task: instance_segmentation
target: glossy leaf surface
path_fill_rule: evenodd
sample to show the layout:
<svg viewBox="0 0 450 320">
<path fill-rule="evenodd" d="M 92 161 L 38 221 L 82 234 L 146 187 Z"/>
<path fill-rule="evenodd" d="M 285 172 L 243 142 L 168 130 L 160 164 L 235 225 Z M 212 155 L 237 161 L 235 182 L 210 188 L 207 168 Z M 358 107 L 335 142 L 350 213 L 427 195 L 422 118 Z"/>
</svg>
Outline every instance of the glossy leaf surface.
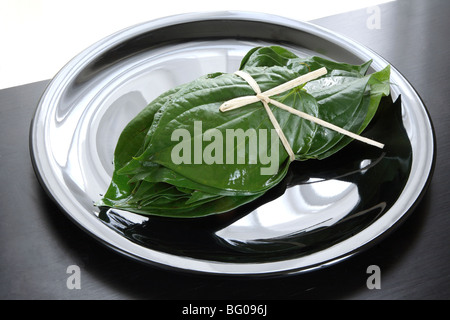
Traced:
<svg viewBox="0 0 450 320">
<path fill-rule="evenodd" d="M 269 133 L 274 128 L 260 102 L 227 112 L 219 112 L 219 105 L 236 97 L 256 94 L 245 80 L 235 74 L 215 73 L 200 78 L 166 92 L 153 101 L 127 125 L 120 137 L 115 150 L 114 160 L 115 168 L 111 184 L 100 205 L 128 210 L 136 213 L 174 217 L 196 217 L 225 212 L 254 200 L 281 182 L 290 168 L 288 156 L 281 143 L 274 144 L 268 135 L 264 144 L 260 143 L 261 136 L 247 136 L 243 143 L 236 140 L 231 145 L 217 139 L 237 130 Z M 358 66 L 330 61 L 317 57 L 301 59 L 282 47 L 264 47 L 253 49 L 243 58 L 240 69 L 250 74 L 264 91 L 325 66 L 328 72 L 325 76 L 272 98 L 292 107 L 358 134 L 365 129 L 376 112 L 381 97 L 389 94 L 389 67 L 372 75 L 365 75 L 371 62 Z M 296 160 L 323 159 L 334 154 L 350 143 L 352 139 L 291 114 L 276 107 L 270 106 L 296 156 Z M 276 155 L 276 171 L 269 175 L 261 173 L 261 168 L 269 166 L 258 159 L 249 146 L 251 141 L 258 143 L 258 155 Z M 181 129 L 185 136 L 182 140 L 190 148 L 182 151 L 191 154 L 189 160 L 182 163 L 173 160 L 173 149 L 180 145 L 180 139 L 174 139 L 173 133 Z M 223 157 L 207 164 L 204 158 L 206 150 L 214 145 L 215 156 L 221 150 Z M 205 139 L 205 132 L 215 132 L 216 136 Z"/>
</svg>

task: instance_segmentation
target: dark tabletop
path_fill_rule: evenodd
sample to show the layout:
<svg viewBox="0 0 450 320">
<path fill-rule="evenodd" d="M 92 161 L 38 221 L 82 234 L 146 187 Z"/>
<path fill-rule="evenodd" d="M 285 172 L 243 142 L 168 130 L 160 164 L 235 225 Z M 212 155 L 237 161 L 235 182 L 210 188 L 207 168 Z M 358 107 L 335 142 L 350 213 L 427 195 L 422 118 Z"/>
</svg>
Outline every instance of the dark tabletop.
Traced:
<svg viewBox="0 0 450 320">
<path fill-rule="evenodd" d="M 256 300 L 283 299 L 450 299 L 450 214 L 450 107 L 449 102 L 450 82 L 447 77 L 449 57 L 450 3 L 446 0 L 401 0 L 380 5 L 380 24 L 369 28 L 373 11 L 359 10 L 313 21 L 314 23 L 355 39 L 381 55 L 400 71 L 416 89 L 426 105 L 434 125 L 437 141 L 437 157 L 433 179 L 424 197 L 413 213 L 398 229 L 373 247 L 347 260 L 319 271 L 287 277 L 264 279 L 235 279 L 178 273 L 144 265 L 126 258 L 104 247 L 69 220 L 45 193 L 35 177 L 29 154 L 29 126 L 38 101 L 49 81 L 43 81 L 6 89 L 0 91 L 0 204 L 0 298 L 5 299 L 248 299 Z M 371 264 L 380 267 L 380 289 L 368 289 L 366 282 L 369 276 L 367 269 Z M 80 266 L 80 289 L 68 289 L 67 282 L 69 275 L 66 269 L 72 265 Z"/>
</svg>

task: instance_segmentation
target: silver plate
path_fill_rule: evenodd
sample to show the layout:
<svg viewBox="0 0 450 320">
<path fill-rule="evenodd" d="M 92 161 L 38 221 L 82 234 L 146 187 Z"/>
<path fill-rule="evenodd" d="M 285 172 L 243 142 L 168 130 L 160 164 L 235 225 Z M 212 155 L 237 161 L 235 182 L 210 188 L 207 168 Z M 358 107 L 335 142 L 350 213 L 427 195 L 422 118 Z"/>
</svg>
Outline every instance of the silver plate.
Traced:
<svg viewBox="0 0 450 320">
<path fill-rule="evenodd" d="M 308 184 L 290 188 L 281 196 L 214 230 L 213 242 L 225 248 L 223 252 L 216 251 L 216 247 L 203 244 L 196 249 L 196 242 L 206 241 L 200 236 L 202 228 L 210 230 L 207 219 L 197 224 L 189 222 L 180 227 L 180 222 L 156 220 L 124 212 L 112 212 L 106 219 L 99 219 L 99 209 L 93 205 L 107 189 L 113 170 L 112 159 L 116 142 L 124 126 L 149 102 L 166 90 L 211 72 L 233 72 L 238 69 L 241 58 L 251 47 L 274 44 L 285 46 L 300 56 L 319 55 L 336 60 L 356 64 L 372 59 L 372 70 L 380 70 L 388 64 L 382 57 L 354 41 L 314 25 L 271 15 L 242 12 L 217 12 L 173 16 L 134 26 L 112 35 L 91 46 L 70 61 L 53 79 L 40 100 L 31 126 L 30 141 L 33 164 L 40 181 L 49 194 L 69 217 L 91 235 L 113 249 L 127 256 L 159 266 L 204 273 L 240 275 L 274 275 L 304 272 L 336 263 L 367 247 L 396 226 L 414 207 L 428 185 L 434 164 L 435 146 L 433 129 L 425 107 L 413 88 L 396 69 L 392 67 L 392 98 L 402 97 L 402 118 L 411 146 L 413 155 L 410 173 L 401 192 L 390 207 L 375 219 L 349 236 L 314 250 L 302 250 L 301 245 L 291 241 L 288 248 L 273 246 L 300 232 L 326 229 L 340 221 L 359 203 L 358 188 L 350 183 L 333 179 L 320 184 Z M 190 239 L 184 246 L 175 241 L 158 242 L 158 234 L 171 235 L 172 225 L 187 237 L 197 232 L 198 239 Z M 124 226 L 142 227 L 152 234 L 147 242 L 142 240 L 142 235 L 124 232 Z M 243 258 L 253 250 L 259 251 L 254 259 Z"/>
</svg>

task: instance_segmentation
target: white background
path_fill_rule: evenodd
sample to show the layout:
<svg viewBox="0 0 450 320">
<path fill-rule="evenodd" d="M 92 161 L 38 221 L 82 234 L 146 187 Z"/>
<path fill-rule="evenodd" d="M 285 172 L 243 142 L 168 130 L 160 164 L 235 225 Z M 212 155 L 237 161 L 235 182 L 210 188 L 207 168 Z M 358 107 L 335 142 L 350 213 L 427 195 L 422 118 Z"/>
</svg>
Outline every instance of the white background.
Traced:
<svg viewBox="0 0 450 320">
<path fill-rule="evenodd" d="M 297 20 L 308 21 L 340 13 L 368 7 L 390 1 L 388 0 L 274 0 L 270 1 L 264 0 L 226 0 L 220 1 L 208 0 L 162 0 L 156 1 L 140 0 L 0 0 L 0 89 L 52 78 L 71 58 L 90 45 L 115 32 L 132 25 L 170 15 L 194 12 L 239 10 L 260 12 L 278 15 Z"/>
</svg>

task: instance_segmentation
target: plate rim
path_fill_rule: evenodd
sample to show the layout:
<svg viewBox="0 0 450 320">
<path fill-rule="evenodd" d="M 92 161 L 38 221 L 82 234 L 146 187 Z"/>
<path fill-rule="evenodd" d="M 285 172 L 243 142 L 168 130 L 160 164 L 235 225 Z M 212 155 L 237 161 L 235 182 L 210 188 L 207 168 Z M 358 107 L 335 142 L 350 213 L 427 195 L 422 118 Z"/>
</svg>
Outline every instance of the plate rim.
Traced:
<svg viewBox="0 0 450 320">
<path fill-rule="evenodd" d="M 113 45 L 114 39 L 133 34 L 138 34 L 144 30 L 148 31 L 177 23 L 194 22 L 212 20 L 247 20 L 263 22 L 289 27 L 308 32 L 315 31 L 314 35 L 319 36 L 328 40 L 337 39 L 346 45 L 345 49 L 357 50 L 360 54 L 376 57 L 375 67 L 381 68 L 380 63 L 389 64 L 387 60 L 369 48 L 349 38 L 322 27 L 309 22 L 299 21 L 271 14 L 243 11 L 215 11 L 213 12 L 187 13 L 174 15 L 140 23 L 120 30 L 96 42 L 71 59 L 55 76 L 48 84 L 40 98 L 30 123 L 29 134 L 29 149 L 32 165 L 36 176 L 40 184 L 48 195 L 65 215 L 79 227 L 108 248 L 123 255 L 144 263 L 165 269 L 195 273 L 234 276 L 275 276 L 297 274 L 311 271 L 335 264 L 367 249 L 387 237 L 410 216 L 425 195 L 433 176 L 436 162 L 436 137 L 433 123 L 428 110 L 420 95 L 406 78 L 390 63 L 392 68 L 410 88 L 420 103 L 426 115 L 426 119 L 429 124 L 432 141 L 432 152 L 430 166 L 427 170 L 428 175 L 424 181 L 420 192 L 406 211 L 387 228 L 365 243 L 343 254 L 313 264 L 275 269 L 251 270 L 252 265 L 266 266 L 279 265 L 281 262 L 255 263 L 245 264 L 250 270 L 246 271 L 241 268 L 239 272 L 225 272 L 220 266 L 227 265 L 238 265 L 242 267 L 244 264 L 204 260 L 186 257 L 178 257 L 169 253 L 164 253 L 151 249 L 145 249 L 153 253 L 160 254 L 174 258 L 180 259 L 184 262 L 200 262 L 200 264 L 208 264 L 209 268 L 193 268 L 176 266 L 162 262 L 164 257 L 159 261 L 150 260 L 146 257 L 141 256 L 134 252 L 130 252 L 116 243 L 111 242 L 86 227 L 80 219 L 75 217 L 57 197 L 47 181 L 39 161 L 36 150 L 36 135 L 35 131 L 39 119 L 38 114 L 43 110 L 44 100 L 58 84 L 59 79 L 65 79 L 65 74 L 70 74 L 72 66 L 82 63 L 83 59 L 91 57 L 93 53 L 105 51 Z M 280 261 L 282 262 L 299 260 L 304 257 Z M 122 237 L 113 230 L 102 224 L 107 229 Z M 220 268 L 211 268 L 215 265 Z"/>
</svg>

